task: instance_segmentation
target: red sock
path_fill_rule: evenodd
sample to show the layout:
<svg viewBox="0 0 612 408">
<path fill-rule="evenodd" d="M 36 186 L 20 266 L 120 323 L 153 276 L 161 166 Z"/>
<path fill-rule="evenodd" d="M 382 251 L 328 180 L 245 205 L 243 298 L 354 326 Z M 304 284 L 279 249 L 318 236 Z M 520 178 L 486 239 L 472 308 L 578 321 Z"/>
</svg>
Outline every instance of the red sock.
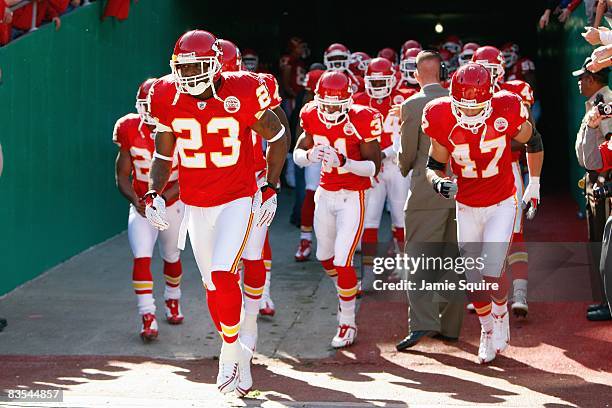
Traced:
<svg viewBox="0 0 612 408">
<path fill-rule="evenodd" d="M 313 228 L 313 223 L 315 206 L 314 199 L 315 191 L 306 189 L 305 193 L 305 197 L 302 205 L 301 212 L 301 228 L 302 232 L 311 232 Z"/>
<path fill-rule="evenodd" d="M 479 317 L 483 317 L 489 315 L 491 312 L 491 302 L 487 302 L 477 301 L 476 302 L 472 302 L 476 312 Z"/>
<path fill-rule="evenodd" d="M 485 276 L 484 277 L 485 282 L 490 283 L 497 283 L 498 289 L 490 291 L 490 296 L 493 301 L 499 305 L 503 304 L 507 301 L 508 295 L 508 280 L 505 272 L 498 278 L 496 278 Z"/>
<path fill-rule="evenodd" d="M 164 275 L 167 286 L 174 288 L 176 288 L 180 286 L 182 274 L 182 267 L 181 262 L 179 259 L 176 263 L 171 263 L 164 261 Z"/>
<path fill-rule="evenodd" d="M 373 258 L 376 253 L 376 245 L 378 241 L 378 228 L 365 228 L 363 232 L 361 241 L 362 261 L 363 265 L 373 265 Z"/>
<path fill-rule="evenodd" d="M 148 294 L 152 294 L 153 284 L 153 279 L 150 266 L 151 264 L 151 258 L 147 257 L 145 258 L 134 258 L 133 263 L 133 271 L 132 275 L 133 285 L 134 290 L 137 295 Z"/>
<path fill-rule="evenodd" d="M 239 333 L 242 304 L 242 294 L 239 282 L 239 274 L 226 271 L 212 271 L 211 276 L 216 289 L 216 308 L 218 315 L 224 341 L 228 343 L 232 343 L 236 341 Z"/>
<path fill-rule="evenodd" d="M 357 290 L 357 278 L 355 269 L 351 266 L 335 266 L 338 276 L 338 292 L 340 300 L 345 301 L 350 301 L 356 298 Z"/>
<path fill-rule="evenodd" d="M 378 239 L 378 228 L 365 228 L 363 233 L 362 236 L 362 244 L 371 243 L 377 243 Z"/>
<path fill-rule="evenodd" d="M 244 267 L 244 291 L 246 297 L 256 300 L 261 299 L 264 288 L 266 276 L 266 269 L 263 260 L 248 260 L 244 259 L 242 260 Z"/>
<path fill-rule="evenodd" d="M 513 281 L 519 279 L 528 280 L 528 255 L 526 246 L 524 240 L 524 234 L 522 233 L 514 233 L 513 235 L 508 258 L 508 265 Z"/>
<path fill-rule="evenodd" d="M 337 270 L 333 263 L 334 258 L 329 258 L 331 259 L 321 261 L 321 263 L 327 275 L 331 278 L 336 278 L 338 274 Z"/>
<path fill-rule="evenodd" d="M 217 292 L 213 290 L 213 291 L 206 289 L 206 298 L 209 311 L 212 320 L 217 330 L 220 334 L 222 333 L 219 318 L 217 311 L 217 298 L 216 296 Z"/>
</svg>

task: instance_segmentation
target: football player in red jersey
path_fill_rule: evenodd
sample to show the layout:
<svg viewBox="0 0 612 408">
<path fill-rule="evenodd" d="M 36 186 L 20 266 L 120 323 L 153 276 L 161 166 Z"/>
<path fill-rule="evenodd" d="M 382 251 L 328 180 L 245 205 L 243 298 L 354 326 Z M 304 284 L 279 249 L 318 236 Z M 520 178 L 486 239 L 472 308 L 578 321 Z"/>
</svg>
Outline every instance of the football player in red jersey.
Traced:
<svg viewBox="0 0 612 408">
<path fill-rule="evenodd" d="M 382 58 L 384 58 L 391 62 L 394 66 L 398 64 L 398 56 L 396 52 L 396 51 L 389 47 L 387 47 L 382 49 L 378 52 L 377 57 Z"/>
<path fill-rule="evenodd" d="M 467 63 L 471 61 L 474 53 L 481 46 L 476 43 L 472 42 L 469 42 L 464 45 L 458 57 L 459 66 L 465 65 Z"/>
<path fill-rule="evenodd" d="M 256 346 L 257 338 L 257 318 L 258 314 L 273 316 L 275 312 L 274 305 L 270 296 L 270 285 L 271 251 L 269 249 L 268 268 L 264 259 L 264 255 L 269 227 L 265 224 L 252 226 L 247 243 L 242 255 L 245 311 L 245 316 L 240 327 L 240 339 L 242 343 L 254 351 Z M 219 40 L 223 54 L 222 72 L 236 72 L 241 70 L 240 51 L 235 44 L 227 40 Z M 261 188 L 266 182 L 266 160 L 263 152 L 262 137 L 253 131 L 254 164 L 255 174 L 258 187 Z M 286 129 L 290 128 L 284 112 L 280 107 L 281 101 L 279 94 L 277 81 L 272 74 L 258 74 L 265 80 L 271 99 L 269 107 L 280 119 Z"/>
<path fill-rule="evenodd" d="M 396 87 L 396 91 L 403 95 L 404 99 L 406 99 L 420 91 L 420 88 L 415 77 L 416 67 L 416 58 L 421 50 L 420 48 L 409 48 L 404 51 L 401 57 L 399 68 L 401 73 L 401 79 Z"/>
<path fill-rule="evenodd" d="M 250 49 L 245 49 L 242 58 L 243 63 L 245 69 L 251 72 L 259 72 L 259 59 L 258 55 L 254 50 Z"/>
<path fill-rule="evenodd" d="M 358 51 L 359 52 L 353 52 L 350 57 L 350 63 L 349 68 L 352 73 L 359 76 L 364 76 L 369 62 L 371 58 L 367 53 Z"/>
<path fill-rule="evenodd" d="M 507 283 L 504 273 L 507 252 L 512 236 L 518 203 L 512 168 L 511 140 L 532 145 L 532 127 L 528 120 L 528 112 L 517 95 L 502 90 L 494 94 L 491 75 L 485 67 L 476 63 L 469 63 L 459 68 L 451 80 L 450 97 L 440 98 L 428 103 L 423 112 L 422 129 L 432 140 L 427 176 L 435 191 L 448 198 L 454 195 L 457 202 L 457 234 L 459 246 L 463 257 L 481 261 L 480 268 L 466 268 L 467 282 L 487 282 L 488 286 L 478 291 L 469 291 L 468 295 L 475 307 L 482 327 L 478 361 L 484 363 L 492 361 L 498 352 L 506 350 L 510 337 L 507 304 Z M 524 204 L 539 200 L 539 185 L 533 183 L 526 190 L 522 198 Z M 539 178 L 542 162 L 528 152 L 527 159 L 531 176 Z M 456 182 L 447 177 L 446 169 L 450 159 Z"/>
<path fill-rule="evenodd" d="M 521 208 L 518 208 L 516 217 L 513 237 L 508 260 L 508 264 L 513 283 L 513 296 L 512 311 L 516 316 L 525 317 L 528 312 L 527 296 L 528 276 L 528 253 L 524 242 L 523 225 L 523 213 Z M 488 69 L 492 77 L 495 91 L 504 90 L 515 94 L 521 98 L 525 107 L 530 111 L 534 102 L 532 90 L 528 83 L 520 80 L 504 81 L 504 58 L 500 50 L 491 46 L 485 46 L 477 49 L 473 56 L 473 61 L 481 64 Z M 515 143 L 512 146 L 513 171 L 518 196 L 523 194 L 524 189 L 523 174 L 521 167 L 520 160 L 525 149 L 523 145 Z M 534 131 L 534 137 L 540 140 L 538 150 L 531 150 L 532 157 L 539 157 L 539 160 L 543 160 L 543 149 L 541 141 L 541 136 L 537 130 L 530 113 L 529 119 Z M 539 179 L 534 179 L 529 181 L 539 183 Z"/>
<path fill-rule="evenodd" d="M 384 58 L 376 58 L 371 60 L 365 76 L 366 92 L 355 95 L 354 103 L 372 108 L 381 113 L 383 122 L 380 140 L 381 156 L 381 169 L 372 186 L 367 192 L 366 197 L 367 204 L 362 245 L 368 244 L 375 245 L 378 240 L 378 230 L 386 200 L 390 203 L 393 238 L 399 249 L 404 250 L 404 217 L 403 210 L 410 186 L 409 179 L 402 176 L 397 163 L 397 152 L 399 148 L 400 127 L 398 115 L 390 112 L 394 105 L 400 105 L 404 100 L 404 96 L 395 90 L 395 70 L 391 62 Z M 375 255 L 369 253 L 363 255 Z"/>
<path fill-rule="evenodd" d="M 344 73 L 350 80 L 353 93 L 364 91 L 364 82 L 361 76 L 352 72 L 350 68 L 351 62 L 351 53 L 345 45 L 338 43 L 333 43 L 324 51 L 324 63 L 328 71 L 338 71 Z"/>
<path fill-rule="evenodd" d="M 352 104 L 352 94 L 348 77 L 340 72 L 326 72 L 320 79 L 317 86 L 315 100 L 305 105 L 300 112 L 301 125 L 304 131 L 298 140 L 294 153 L 294 161 L 301 166 L 307 166 L 322 161 L 321 183 L 316 192 L 314 226 L 317 242 L 316 256 L 337 287 L 339 301 L 338 330 L 331 343 L 334 348 L 349 346 L 355 341 L 357 330 L 355 322 L 355 302 L 357 291 L 357 276 L 351 262 L 362 234 L 365 212 L 365 192 L 371 185 L 370 178 L 376 176 L 380 167 L 380 148 L 378 140 L 382 130 L 381 114 L 371 108 Z"/>
<path fill-rule="evenodd" d="M 300 224 L 300 242 L 294 257 L 297 262 L 303 262 L 308 260 L 312 252 L 312 233 L 313 229 L 315 205 L 314 200 L 315 193 L 320 183 L 321 166 L 320 162 L 309 166 L 304 169 L 305 185 L 305 194 L 301 209 Z M 314 93 L 319 80 L 326 71 L 319 69 L 315 69 L 308 72 L 306 78 L 306 92 L 304 104 L 308 103 L 314 99 Z M 302 131 L 299 123 L 296 127 L 296 131 L 301 135 Z"/>
<path fill-rule="evenodd" d="M 285 111 L 289 116 L 295 107 L 295 99 L 303 89 L 304 77 L 306 73 L 305 64 L 305 60 L 311 54 L 307 44 L 300 37 L 293 37 L 288 41 L 287 53 L 282 56 L 279 63 L 280 67 L 281 90 L 284 101 Z"/>
<path fill-rule="evenodd" d="M 224 393 L 236 391 L 239 396 L 244 396 L 253 385 L 249 367 L 253 352 L 238 340 L 242 306 L 242 295 L 237 268 L 248 239 L 251 225 L 270 225 L 277 206 L 277 187 L 287 148 L 285 130 L 278 117 L 269 109 L 272 99 L 265 80 L 261 76 L 248 72 L 221 72 L 222 60 L 221 45 L 213 34 L 199 29 L 183 34 L 176 43 L 171 62 L 172 74 L 161 78 L 153 84 L 149 94 L 151 116 L 156 120 L 156 147 L 146 199 L 146 215 L 151 223 L 162 230 L 168 227 L 164 199 L 159 195 L 166 183 L 170 173 L 171 155 L 176 146 L 179 156 L 180 199 L 185 203 L 185 212 L 179 236 L 179 247 L 183 248 L 187 231 L 206 291 L 209 311 L 223 342 L 219 360 L 218 389 Z M 266 183 L 258 189 L 255 177 L 252 130 L 268 141 Z"/>
<path fill-rule="evenodd" d="M 150 341 L 158 337 L 158 326 L 155 315 L 156 308 L 153 295 L 153 279 L 150 266 L 155 244 L 159 237 L 159 250 L 164 263 L 164 275 L 166 283 L 164 293 L 166 317 L 169 324 L 181 324 L 184 318 L 179 303 L 181 295 L 180 284 L 182 273 L 180 258 L 180 251 L 177 246 L 179 229 L 183 214 L 183 204 L 178 198 L 179 189 L 178 182 L 178 163 L 174 155 L 171 171 L 167 184 L 161 193 L 167 203 L 167 211 L 169 228 L 161 232 L 150 225 L 145 216 L 145 203 L 140 199 L 148 190 L 149 175 L 154 149 L 154 123 L 147 111 L 147 93 L 156 79 L 148 79 L 139 87 L 136 102 L 137 114 L 131 113 L 124 116 L 116 122 L 113 134 L 113 141 L 119 148 L 116 160 L 115 176 L 118 189 L 130 203 L 128 223 L 128 238 L 134 258 L 132 275 L 133 287 L 138 299 L 138 310 L 142 320 L 140 335 L 143 341 Z"/>
</svg>

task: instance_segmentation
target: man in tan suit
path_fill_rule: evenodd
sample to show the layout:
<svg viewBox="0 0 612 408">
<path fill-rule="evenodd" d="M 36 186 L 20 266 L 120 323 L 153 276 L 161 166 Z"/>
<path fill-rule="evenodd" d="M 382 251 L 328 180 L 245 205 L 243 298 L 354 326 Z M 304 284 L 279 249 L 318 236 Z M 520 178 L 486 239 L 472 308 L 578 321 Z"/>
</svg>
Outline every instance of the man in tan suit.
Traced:
<svg viewBox="0 0 612 408">
<path fill-rule="evenodd" d="M 422 90 L 401 104 L 401 145 L 399 155 L 399 166 L 403 175 L 411 178 L 411 186 L 405 207 L 405 228 L 406 254 L 413 257 L 426 256 L 457 256 L 455 201 L 444 198 L 436 193 L 426 178 L 426 165 L 429 154 L 430 138 L 421 130 L 421 118 L 424 107 L 431 100 L 448 95 L 448 90 L 441 86 L 441 58 L 436 52 L 422 51 L 417 57 L 417 68 L 415 76 Z M 455 340 L 459 337 L 464 311 L 464 295 L 458 291 L 451 292 L 409 290 L 408 294 L 409 310 L 409 335 L 395 346 L 400 351 L 413 346 L 424 337 L 434 337 L 449 340 Z M 422 281 L 437 282 L 447 279 L 458 282 L 457 274 L 453 271 L 427 270 L 419 270 L 412 273 L 408 272 L 408 280 L 416 282 L 416 287 L 420 289 Z"/>
</svg>

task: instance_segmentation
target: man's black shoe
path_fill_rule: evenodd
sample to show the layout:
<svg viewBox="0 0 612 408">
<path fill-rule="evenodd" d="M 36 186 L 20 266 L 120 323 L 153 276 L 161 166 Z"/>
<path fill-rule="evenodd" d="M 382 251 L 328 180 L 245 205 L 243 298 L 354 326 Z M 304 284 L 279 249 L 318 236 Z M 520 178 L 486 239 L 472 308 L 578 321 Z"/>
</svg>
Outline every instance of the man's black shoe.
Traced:
<svg viewBox="0 0 612 408">
<path fill-rule="evenodd" d="M 591 312 L 599 309 L 606 308 L 609 306 L 605 303 L 601 303 L 599 304 L 593 304 L 588 306 L 587 311 L 587 312 Z"/>
<path fill-rule="evenodd" d="M 414 346 L 422 339 L 426 337 L 432 337 L 438 334 L 436 331 L 413 331 L 406 337 L 396 345 L 397 351 L 401 351 Z"/>
<path fill-rule="evenodd" d="M 592 311 L 587 313 L 587 319 L 590 321 L 605 321 L 612 320 L 612 317 L 609 306 L 608 308 L 603 308 Z"/>
<path fill-rule="evenodd" d="M 440 333 L 435 335 L 434 334 L 433 338 L 438 340 L 450 342 L 455 342 L 459 340 L 458 337 L 454 337 L 446 336 Z"/>
</svg>

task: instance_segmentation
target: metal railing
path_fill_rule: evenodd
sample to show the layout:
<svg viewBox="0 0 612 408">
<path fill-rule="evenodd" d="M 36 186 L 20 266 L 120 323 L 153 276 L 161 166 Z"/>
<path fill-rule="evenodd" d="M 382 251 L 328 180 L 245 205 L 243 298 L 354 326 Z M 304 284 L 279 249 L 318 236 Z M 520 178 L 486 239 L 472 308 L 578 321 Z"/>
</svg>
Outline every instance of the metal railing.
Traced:
<svg viewBox="0 0 612 408">
<path fill-rule="evenodd" d="M 24 0 L 10 7 L 10 11 L 14 11 L 23 7 L 30 3 L 33 3 L 33 7 L 31 25 L 30 29 L 27 31 L 30 32 L 36 30 L 37 28 L 36 24 L 37 20 L 38 2 L 31 0 Z M 81 6 L 85 6 L 90 4 L 90 0 L 83 0 Z"/>
</svg>

